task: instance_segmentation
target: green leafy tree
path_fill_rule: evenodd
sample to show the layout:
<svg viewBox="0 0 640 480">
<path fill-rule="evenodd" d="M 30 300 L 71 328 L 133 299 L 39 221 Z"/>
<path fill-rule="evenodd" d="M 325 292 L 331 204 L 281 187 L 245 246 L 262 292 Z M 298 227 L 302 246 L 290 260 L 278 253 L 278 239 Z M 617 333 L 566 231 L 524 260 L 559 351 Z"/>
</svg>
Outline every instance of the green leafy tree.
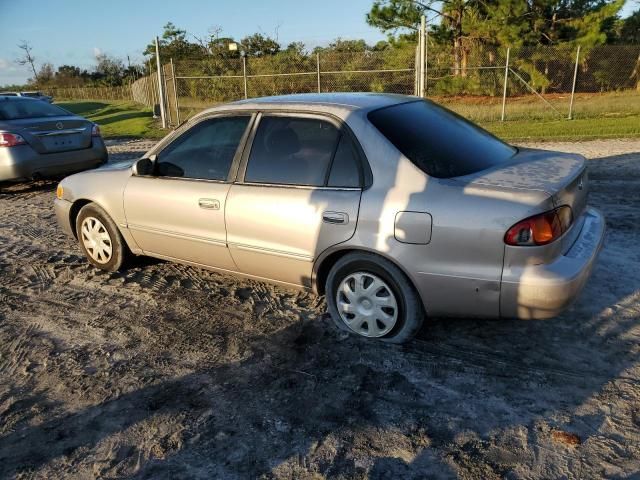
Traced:
<svg viewBox="0 0 640 480">
<path fill-rule="evenodd" d="M 37 79 L 39 85 L 47 85 L 51 84 L 54 79 L 55 71 L 53 65 L 48 62 L 44 62 L 41 66 L 38 72 Z"/>
<path fill-rule="evenodd" d="M 176 27 L 172 22 L 168 22 L 164 27 L 164 31 L 159 41 L 160 53 L 161 57 L 167 59 L 171 58 L 175 61 L 180 60 L 200 57 L 205 53 L 202 45 L 196 42 L 191 42 L 187 40 L 187 31 Z M 145 55 L 155 56 L 155 41 L 147 45 L 143 53 Z"/>
<path fill-rule="evenodd" d="M 479 45 L 510 46 L 515 47 L 525 45 L 555 45 L 568 42 L 579 43 L 586 47 L 605 43 L 618 13 L 624 4 L 623 0 L 425 0 L 375 0 L 367 18 L 369 24 L 391 35 L 414 35 L 419 27 L 421 15 L 429 15 L 436 23 L 430 27 L 431 37 L 437 44 L 450 46 L 453 54 L 453 70 L 456 75 L 466 76 L 470 50 L 472 46 Z"/>
<path fill-rule="evenodd" d="M 99 83 L 106 86 L 118 86 L 122 84 L 123 76 L 125 68 L 123 63 L 120 59 L 101 53 L 96 56 L 96 60 L 97 64 L 92 78 Z"/>
<path fill-rule="evenodd" d="M 241 46 L 245 53 L 249 57 L 260 57 L 277 54 L 281 48 L 280 44 L 274 39 L 268 36 L 263 35 L 259 33 L 256 33 L 245 37 L 241 41 Z"/>
<path fill-rule="evenodd" d="M 621 21 L 621 23 L 617 41 L 622 44 L 640 44 L 640 9 L 638 9 L 625 19 Z"/>
</svg>

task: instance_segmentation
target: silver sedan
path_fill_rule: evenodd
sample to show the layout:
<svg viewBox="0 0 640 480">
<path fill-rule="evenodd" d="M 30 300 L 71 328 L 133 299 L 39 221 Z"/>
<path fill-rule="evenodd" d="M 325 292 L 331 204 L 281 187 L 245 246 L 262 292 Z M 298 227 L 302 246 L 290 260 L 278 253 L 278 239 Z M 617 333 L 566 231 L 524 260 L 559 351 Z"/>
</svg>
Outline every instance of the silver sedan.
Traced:
<svg viewBox="0 0 640 480">
<path fill-rule="evenodd" d="M 95 167 L 106 162 L 108 155 L 97 125 L 82 117 L 75 115 L 68 111 L 37 99 L 0 95 L 0 182 L 68 174 Z"/>
<path fill-rule="evenodd" d="M 587 279 L 603 242 L 605 226 L 602 214 L 587 205 L 588 178 L 583 156 L 513 147 L 453 113 L 433 103 L 413 97 L 377 94 L 318 94 L 264 98 L 237 102 L 204 111 L 167 137 L 134 164 L 115 164 L 66 178 L 59 186 L 54 207 L 61 227 L 76 238 L 91 264 L 108 271 L 118 270 L 129 255 L 147 255 L 326 294 L 329 312 L 339 327 L 356 334 L 397 343 L 407 341 L 419 330 L 426 316 L 545 318 L 555 316 L 575 299 Z"/>
</svg>

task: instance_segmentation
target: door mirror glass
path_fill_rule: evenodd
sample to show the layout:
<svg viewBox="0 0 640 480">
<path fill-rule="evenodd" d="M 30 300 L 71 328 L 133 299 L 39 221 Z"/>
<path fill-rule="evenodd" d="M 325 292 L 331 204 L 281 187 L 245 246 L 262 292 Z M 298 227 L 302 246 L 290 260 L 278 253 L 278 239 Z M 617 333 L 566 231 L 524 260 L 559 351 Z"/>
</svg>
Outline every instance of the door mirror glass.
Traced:
<svg viewBox="0 0 640 480">
<path fill-rule="evenodd" d="M 152 175 L 153 171 L 153 161 L 148 158 L 143 158 L 134 163 L 133 168 L 133 175 L 139 176 L 143 176 Z"/>
</svg>

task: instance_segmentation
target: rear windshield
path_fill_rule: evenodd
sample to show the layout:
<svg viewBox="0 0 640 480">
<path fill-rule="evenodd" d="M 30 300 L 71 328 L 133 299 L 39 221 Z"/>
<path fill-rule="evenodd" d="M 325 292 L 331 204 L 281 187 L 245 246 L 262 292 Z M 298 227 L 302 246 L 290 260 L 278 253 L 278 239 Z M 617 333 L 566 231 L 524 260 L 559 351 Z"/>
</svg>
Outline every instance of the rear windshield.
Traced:
<svg viewBox="0 0 640 480">
<path fill-rule="evenodd" d="M 59 107 L 37 100 L 25 99 L 23 100 L 0 100 L 0 120 L 8 120 L 32 118 L 52 117 L 57 116 L 68 116 L 73 114 Z"/>
<path fill-rule="evenodd" d="M 454 113 L 429 101 L 417 101 L 383 108 L 369 113 L 368 118 L 379 131 L 405 156 L 428 175 L 438 178 L 449 178 L 475 173 L 506 162 L 516 153 L 516 149 L 501 141 L 486 131 Z"/>
</svg>

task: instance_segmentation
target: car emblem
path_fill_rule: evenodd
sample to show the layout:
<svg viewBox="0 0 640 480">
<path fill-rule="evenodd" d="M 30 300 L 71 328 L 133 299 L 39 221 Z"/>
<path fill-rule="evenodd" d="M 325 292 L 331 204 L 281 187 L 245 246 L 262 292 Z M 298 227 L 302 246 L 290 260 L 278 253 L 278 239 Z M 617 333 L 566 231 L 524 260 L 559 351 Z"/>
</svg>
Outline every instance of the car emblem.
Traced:
<svg viewBox="0 0 640 480">
<path fill-rule="evenodd" d="M 583 180 L 582 176 L 579 180 L 578 187 L 579 190 L 583 190 L 584 184 L 583 185 Z"/>
<path fill-rule="evenodd" d="M 63 123 L 61 122 L 57 122 L 56 124 L 56 128 L 59 130 L 63 129 Z"/>
</svg>

